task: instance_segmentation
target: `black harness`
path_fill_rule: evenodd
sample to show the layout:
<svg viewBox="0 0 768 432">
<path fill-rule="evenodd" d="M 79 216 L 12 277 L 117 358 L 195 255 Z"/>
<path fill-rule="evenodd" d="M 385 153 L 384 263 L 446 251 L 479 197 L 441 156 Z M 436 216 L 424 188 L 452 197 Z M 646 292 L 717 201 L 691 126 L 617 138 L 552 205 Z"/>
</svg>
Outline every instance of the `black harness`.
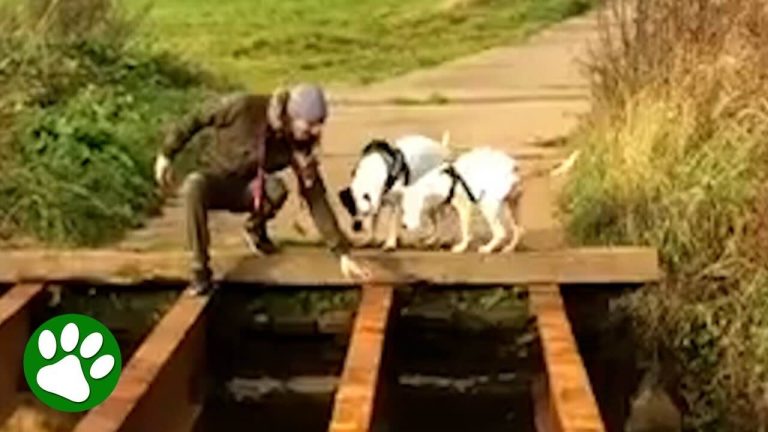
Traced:
<svg viewBox="0 0 768 432">
<path fill-rule="evenodd" d="M 457 185 L 460 185 L 464 190 L 468 197 L 472 203 L 478 203 L 479 198 L 474 195 L 470 189 L 468 185 L 464 179 L 456 170 L 453 165 L 448 165 L 443 172 L 449 176 L 452 181 L 449 192 L 444 202 L 446 204 L 450 203 L 453 199 L 455 195 Z"/>
<path fill-rule="evenodd" d="M 405 156 L 401 150 L 392 146 L 386 141 L 377 139 L 370 142 L 363 150 L 363 156 L 376 152 L 381 154 L 387 166 L 387 176 L 384 187 L 384 193 L 389 192 L 401 175 L 406 185 L 410 184 L 410 170 L 405 160 Z"/>
</svg>

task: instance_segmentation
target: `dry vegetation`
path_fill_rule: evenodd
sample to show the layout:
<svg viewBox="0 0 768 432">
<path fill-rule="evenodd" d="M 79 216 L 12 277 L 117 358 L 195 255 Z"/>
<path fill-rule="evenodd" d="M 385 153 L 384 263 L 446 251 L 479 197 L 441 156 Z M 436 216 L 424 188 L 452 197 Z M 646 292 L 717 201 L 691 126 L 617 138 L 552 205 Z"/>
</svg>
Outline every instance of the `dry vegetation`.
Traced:
<svg viewBox="0 0 768 432">
<path fill-rule="evenodd" d="M 609 7 L 601 25 L 601 39 L 589 64 L 595 101 L 593 113 L 573 142 L 585 150 L 563 199 L 571 235 L 582 242 L 597 244 L 631 242 L 659 247 L 669 278 L 661 285 L 648 287 L 622 300 L 618 306 L 632 315 L 650 357 L 660 353 L 672 355 L 670 365 L 680 370 L 675 388 L 686 404 L 686 425 L 689 430 L 736 431 L 764 430 L 768 355 L 768 174 L 768 6 L 762 0 L 647 0 L 634 2 L 617 0 Z"/>
</svg>

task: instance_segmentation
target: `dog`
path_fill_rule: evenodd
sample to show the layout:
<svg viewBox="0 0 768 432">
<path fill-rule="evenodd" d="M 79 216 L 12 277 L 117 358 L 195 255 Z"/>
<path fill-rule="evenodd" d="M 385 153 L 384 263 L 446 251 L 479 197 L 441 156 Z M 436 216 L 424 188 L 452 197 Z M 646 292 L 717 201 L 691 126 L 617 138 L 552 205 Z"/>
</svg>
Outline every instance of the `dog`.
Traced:
<svg viewBox="0 0 768 432">
<path fill-rule="evenodd" d="M 383 246 L 384 250 L 393 250 L 397 248 L 399 234 L 402 194 L 415 182 L 419 181 L 423 176 L 442 164 L 450 157 L 449 141 L 450 137 L 449 132 L 444 132 L 441 143 L 423 135 L 406 135 L 399 138 L 392 144 L 382 139 L 374 139 L 365 146 L 353 171 L 350 185 L 339 192 L 339 199 L 352 218 L 352 231 L 357 232 L 363 231 L 364 224 L 368 223 L 368 238 L 365 244 L 372 245 L 381 209 L 385 206 L 390 206 L 394 211 L 388 227 L 387 236 Z"/>
<path fill-rule="evenodd" d="M 477 250 L 482 253 L 490 253 L 496 251 L 511 233 L 511 238 L 501 252 L 511 252 L 515 250 L 525 230 L 519 223 L 519 205 L 523 190 L 522 183 L 528 178 L 544 174 L 548 171 L 551 177 L 560 177 L 570 172 L 580 156 L 580 151 L 576 150 L 563 162 L 553 169 L 537 170 L 524 175 L 520 173 L 518 162 L 512 157 L 501 151 L 486 147 L 480 147 L 461 154 L 453 163 L 445 163 L 425 175 L 405 191 L 402 200 L 402 225 L 407 230 L 414 230 L 420 228 L 424 212 L 433 217 L 435 207 L 450 205 L 455 208 L 459 216 L 461 227 L 461 240 L 450 249 L 456 254 L 467 250 L 471 241 L 471 218 L 473 206 L 477 206 L 491 228 L 492 238 Z M 431 226 L 437 227 L 433 218 Z"/>
<path fill-rule="evenodd" d="M 429 172 L 404 192 L 402 202 L 402 225 L 407 230 L 415 230 L 421 226 L 422 214 L 426 211 L 432 211 L 436 205 L 450 205 L 455 208 L 459 216 L 461 228 L 461 240 L 451 248 L 452 252 L 459 253 L 466 251 L 471 241 L 471 217 L 473 206 L 477 206 L 488 223 L 493 234 L 491 240 L 479 248 L 479 253 L 493 253 L 507 238 L 511 231 L 511 237 L 503 252 L 508 252 L 515 249 L 523 232 L 522 227 L 517 224 L 518 202 L 522 192 L 521 185 L 521 178 L 517 161 L 505 153 L 494 149 L 484 147 L 474 149 L 462 154 L 452 163 L 445 163 Z M 510 213 L 505 219 L 504 212 Z M 509 226 L 503 222 L 508 219 Z"/>
</svg>

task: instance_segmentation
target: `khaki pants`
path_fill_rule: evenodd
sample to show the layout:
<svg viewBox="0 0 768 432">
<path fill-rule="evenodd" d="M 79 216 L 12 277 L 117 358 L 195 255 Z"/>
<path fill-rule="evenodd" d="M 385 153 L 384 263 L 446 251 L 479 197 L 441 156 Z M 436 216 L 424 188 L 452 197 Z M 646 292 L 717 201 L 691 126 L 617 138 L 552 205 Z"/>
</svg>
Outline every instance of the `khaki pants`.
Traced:
<svg viewBox="0 0 768 432">
<path fill-rule="evenodd" d="M 284 181 L 275 175 L 267 175 L 265 179 L 265 191 L 264 200 L 258 213 L 254 211 L 252 195 L 249 186 L 249 182 L 197 172 L 193 172 L 186 177 L 183 187 L 184 204 L 186 215 L 186 222 L 187 244 L 192 253 L 192 273 L 202 273 L 210 275 L 209 262 L 210 258 L 208 249 L 210 243 L 207 214 L 208 210 L 227 210 L 234 213 L 241 213 L 250 212 L 245 229 L 255 230 L 275 216 L 286 200 L 288 193 Z"/>
</svg>

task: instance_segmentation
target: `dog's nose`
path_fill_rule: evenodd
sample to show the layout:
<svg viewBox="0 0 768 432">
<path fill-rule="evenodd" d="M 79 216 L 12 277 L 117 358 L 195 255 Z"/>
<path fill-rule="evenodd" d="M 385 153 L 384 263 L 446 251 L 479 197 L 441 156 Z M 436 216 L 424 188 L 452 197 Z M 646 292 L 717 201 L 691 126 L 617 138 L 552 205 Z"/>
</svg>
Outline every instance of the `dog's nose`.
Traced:
<svg viewBox="0 0 768 432">
<path fill-rule="evenodd" d="M 353 223 L 352 227 L 354 232 L 358 232 L 362 231 L 363 225 L 361 221 L 359 220 L 355 220 Z"/>
</svg>

